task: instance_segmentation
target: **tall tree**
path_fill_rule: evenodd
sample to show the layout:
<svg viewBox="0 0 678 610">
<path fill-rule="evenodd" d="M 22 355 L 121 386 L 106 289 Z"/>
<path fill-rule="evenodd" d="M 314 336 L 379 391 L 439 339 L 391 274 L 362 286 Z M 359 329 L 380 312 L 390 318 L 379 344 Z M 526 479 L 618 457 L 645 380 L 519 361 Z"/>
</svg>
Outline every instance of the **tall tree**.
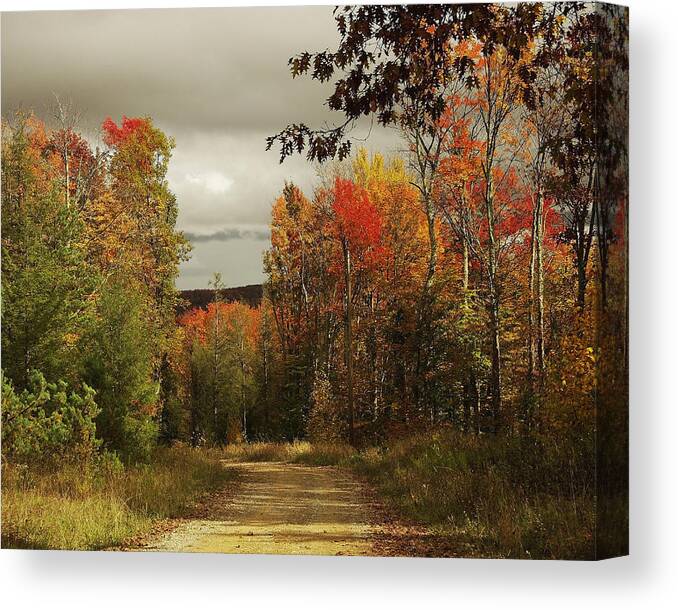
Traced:
<svg viewBox="0 0 678 610">
<path fill-rule="evenodd" d="M 85 228 L 77 210 L 67 205 L 58 171 L 50 161 L 49 136 L 43 123 L 33 117 L 19 115 L 14 125 L 3 122 L 2 157 L 2 288 L 3 298 L 2 327 L 3 367 L 18 389 L 24 389 L 32 369 L 39 369 L 51 382 L 61 378 L 73 381 L 77 379 L 82 365 L 81 338 L 93 319 L 94 303 L 90 297 L 97 280 L 97 270 L 88 266 L 83 236 Z"/>
<path fill-rule="evenodd" d="M 334 14 L 340 41 L 335 51 L 302 52 L 289 60 L 292 77 L 309 74 L 314 81 L 327 82 L 339 75 L 327 103 L 330 109 L 344 115 L 339 126 L 323 129 L 313 129 L 302 123 L 293 124 L 267 139 L 268 148 L 279 145 L 281 161 L 295 153 L 306 152 L 308 160 L 323 161 L 336 157 L 345 158 L 351 153 L 350 130 L 361 117 L 375 116 L 380 125 L 398 125 L 402 117 L 402 105 L 411 100 L 418 100 L 418 113 L 432 127 L 444 112 L 447 85 L 452 80 L 465 79 L 472 88 L 476 83 L 476 62 L 470 54 L 449 52 L 458 44 L 469 39 L 482 41 L 485 55 L 490 55 L 500 45 L 513 60 L 519 60 L 530 40 L 540 37 L 542 42 L 535 50 L 534 60 L 538 65 L 550 61 L 550 48 L 559 38 L 564 16 L 585 11 L 585 6 L 567 3 L 546 4 L 542 3 L 488 4 L 377 5 L 336 7 Z M 526 65 L 517 76 L 519 80 L 518 99 L 530 104 L 533 98 L 533 73 Z"/>
<path fill-rule="evenodd" d="M 378 262 L 382 252 L 380 247 L 381 233 L 381 219 L 376 209 L 370 201 L 367 192 L 351 181 L 337 177 L 332 192 L 332 208 L 333 216 L 331 226 L 334 236 L 340 244 L 343 276 L 345 329 L 344 334 L 345 363 L 347 374 L 346 380 L 349 430 L 349 443 L 356 444 L 355 427 L 354 381 L 353 373 L 354 361 L 354 348 L 353 339 L 354 327 L 353 310 L 355 294 L 354 287 L 356 274 Z"/>
</svg>

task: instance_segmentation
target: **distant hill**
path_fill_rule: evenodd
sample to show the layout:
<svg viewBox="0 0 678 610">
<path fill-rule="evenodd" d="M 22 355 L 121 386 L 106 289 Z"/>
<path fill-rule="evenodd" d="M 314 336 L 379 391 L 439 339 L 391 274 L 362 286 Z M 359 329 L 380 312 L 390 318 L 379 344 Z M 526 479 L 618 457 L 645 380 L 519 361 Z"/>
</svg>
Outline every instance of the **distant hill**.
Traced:
<svg viewBox="0 0 678 610">
<path fill-rule="evenodd" d="M 246 303 L 251 306 L 258 306 L 261 302 L 263 294 L 263 287 L 260 283 L 256 285 L 249 285 L 240 287 L 226 288 L 222 290 L 223 299 L 228 302 L 240 301 Z M 179 313 L 198 307 L 205 309 L 214 299 L 214 289 L 194 289 L 180 291 L 184 303 L 180 304 L 177 309 Z"/>
</svg>

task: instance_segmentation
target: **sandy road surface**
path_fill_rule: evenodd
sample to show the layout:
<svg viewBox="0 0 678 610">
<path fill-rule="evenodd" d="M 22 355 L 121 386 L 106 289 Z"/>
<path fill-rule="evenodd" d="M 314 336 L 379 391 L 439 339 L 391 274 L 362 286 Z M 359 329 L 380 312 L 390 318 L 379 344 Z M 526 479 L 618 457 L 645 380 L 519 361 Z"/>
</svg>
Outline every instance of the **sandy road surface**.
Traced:
<svg viewBox="0 0 678 610">
<path fill-rule="evenodd" d="M 177 552 L 209 552 L 266 554 L 373 555 L 372 540 L 377 527 L 370 522 L 371 510 L 369 502 L 365 500 L 362 485 L 348 474 L 330 467 L 312 467 L 275 462 L 226 464 L 227 468 L 237 468 L 239 472 L 237 489 L 231 494 L 216 497 L 208 518 L 186 521 L 173 531 L 148 545 L 145 550 Z"/>
</svg>

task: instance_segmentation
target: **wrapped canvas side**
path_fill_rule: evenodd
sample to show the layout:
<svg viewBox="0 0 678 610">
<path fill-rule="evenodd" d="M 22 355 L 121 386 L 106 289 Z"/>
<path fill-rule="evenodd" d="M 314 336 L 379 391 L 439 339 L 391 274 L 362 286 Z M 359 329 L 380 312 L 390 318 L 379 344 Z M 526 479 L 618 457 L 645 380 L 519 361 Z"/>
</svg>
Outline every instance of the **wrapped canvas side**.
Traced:
<svg viewBox="0 0 678 610">
<path fill-rule="evenodd" d="M 592 214 L 595 225 L 595 317 L 597 340 L 595 357 L 597 369 L 596 390 L 596 558 L 603 559 L 628 554 L 628 521 L 629 409 L 628 243 L 628 7 L 597 3 L 595 10 L 597 53 L 595 67 L 595 115 L 594 119 L 596 151 L 595 192 Z"/>
</svg>

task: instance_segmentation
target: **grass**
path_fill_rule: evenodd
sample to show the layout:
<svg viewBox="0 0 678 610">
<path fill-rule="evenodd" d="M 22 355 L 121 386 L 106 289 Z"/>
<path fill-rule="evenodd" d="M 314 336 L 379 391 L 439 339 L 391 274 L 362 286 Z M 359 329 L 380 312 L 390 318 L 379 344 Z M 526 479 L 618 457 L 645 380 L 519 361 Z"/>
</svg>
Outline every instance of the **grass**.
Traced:
<svg viewBox="0 0 678 610">
<path fill-rule="evenodd" d="M 24 466 L 4 465 L 2 471 L 2 547 L 81 550 L 107 548 L 121 544 L 124 540 L 149 530 L 156 519 L 184 516 L 201 495 L 224 485 L 233 474 L 220 463 L 222 452 L 203 449 L 198 450 L 178 447 L 158 449 L 150 463 L 122 468 L 119 463 L 105 459 L 94 465 L 65 465 L 55 470 L 32 470 Z"/>
<path fill-rule="evenodd" d="M 366 450 L 355 455 L 348 461 L 352 468 L 367 477 L 396 512 L 413 521 L 430 526 L 443 535 L 458 535 L 463 532 L 480 555 L 494 557 L 529 558 L 591 559 L 594 551 L 593 541 L 595 517 L 590 477 L 583 455 L 574 460 L 567 449 L 541 445 L 533 440 L 502 438 L 486 438 L 450 433 L 436 433 L 393 442 L 387 448 Z"/>
<path fill-rule="evenodd" d="M 236 444 L 227 446 L 224 451 L 226 459 L 242 462 L 260 462 L 275 461 L 304 464 L 317 466 L 336 465 L 346 460 L 354 453 L 353 449 L 346 445 L 314 444 L 303 441 L 296 441 L 292 443 L 272 443 L 258 442 L 246 444 Z"/>
<path fill-rule="evenodd" d="M 394 512 L 407 520 L 427 526 L 441 535 L 467 540 L 480 555 L 490 557 L 584 559 L 592 559 L 595 520 L 592 473 L 593 457 L 584 450 L 574 451 L 571 446 L 547 444 L 533 438 L 513 438 L 479 437 L 446 431 L 418 435 L 357 451 L 345 445 L 314 445 L 304 442 L 289 444 L 261 443 L 234 446 L 226 450 L 230 460 L 242 461 L 282 461 L 315 465 L 337 465 L 351 469 L 368 480 Z"/>
<path fill-rule="evenodd" d="M 158 450 L 150 464 L 123 469 L 106 461 L 87 469 L 68 465 L 51 472 L 36 472 L 21 467 L 3 466 L 3 547 L 93 549 L 110 547 L 149 529 L 156 518 L 182 516 L 202 493 L 225 484 L 232 471 L 221 466 L 220 461 L 279 461 L 319 466 L 336 465 L 350 469 L 368 479 L 395 513 L 408 520 L 427 526 L 441 535 L 470 542 L 478 555 L 490 557 L 592 559 L 595 519 L 591 453 L 576 447 L 543 442 L 534 438 L 480 437 L 448 431 L 416 435 L 359 451 L 345 445 L 311 444 L 307 442 L 238 444 L 219 450 L 178 448 Z"/>
</svg>

